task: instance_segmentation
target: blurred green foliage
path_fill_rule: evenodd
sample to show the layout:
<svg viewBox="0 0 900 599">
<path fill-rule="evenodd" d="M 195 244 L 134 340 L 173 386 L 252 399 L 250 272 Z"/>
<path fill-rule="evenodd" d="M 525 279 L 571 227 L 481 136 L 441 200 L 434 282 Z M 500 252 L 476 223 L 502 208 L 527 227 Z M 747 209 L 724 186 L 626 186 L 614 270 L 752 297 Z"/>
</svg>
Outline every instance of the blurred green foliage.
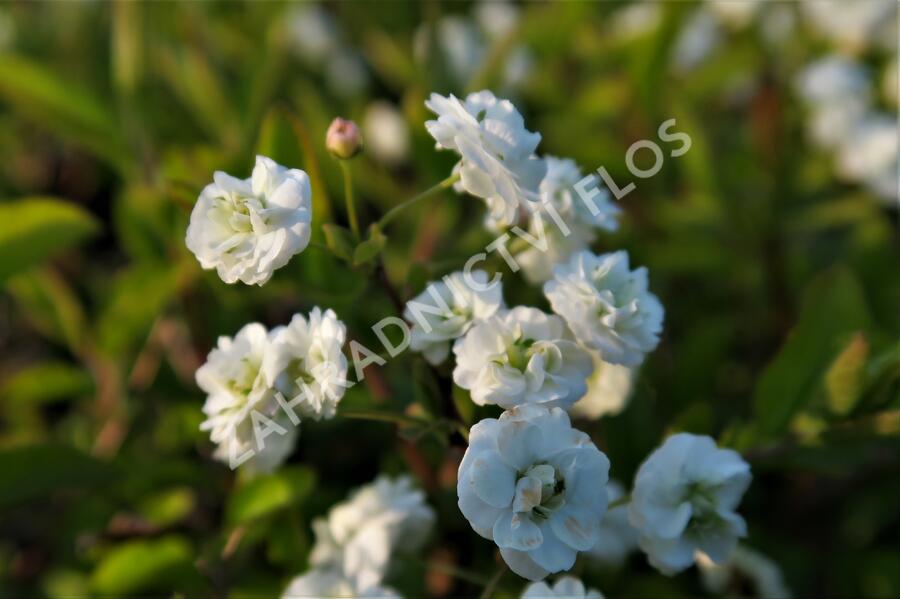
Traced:
<svg viewBox="0 0 900 599">
<path fill-rule="evenodd" d="M 339 166 L 324 152 L 324 132 L 334 115 L 360 119 L 373 98 L 397 104 L 411 128 L 411 152 L 402 164 L 386 165 L 365 152 L 351 164 L 363 223 L 373 223 L 392 206 L 447 177 L 454 157 L 432 150 L 423 102 L 431 91 L 465 93 L 438 64 L 414 60 L 413 34 L 446 13 L 468 15 L 469 3 L 345 2 L 326 6 L 341 27 L 342 43 L 362 56 L 369 82 L 352 94 L 335 93 L 321 65 L 301 60 L 292 45 L 289 15 L 298 6 L 284 3 L 6 3 L 0 9 L 17 35 L 0 54 L 0 417 L 0 595 L 7 596 L 264 596 L 280 592 L 288 578 L 306 569 L 311 519 L 379 472 L 413 471 L 438 513 L 438 532 L 420 562 L 403 563 L 391 583 L 407 595 L 478 594 L 478 585 L 427 564 L 436 560 L 487 580 L 496 569 L 493 545 L 474 535 L 455 506 L 455 467 L 462 441 L 450 428 L 409 423 L 439 419 L 454 401 L 468 422 L 493 412 L 474 406 L 409 353 L 390 362 L 344 398 L 342 408 L 399 415 L 395 423 L 345 417 L 303 426 L 298 449 L 284 470 L 252 480 L 213 460 L 208 438 L 198 430 L 202 398 L 192 374 L 216 339 L 255 319 L 272 326 L 316 305 L 334 308 L 358 341 L 377 348 L 370 324 L 398 312 L 371 261 L 381 254 L 385 273 L 404 300 L 490 242 L 477 200 L 446 193 L 414 207 L 359 248 L 347 235 Z M 623 228 L 599 241 L 595 250 L 628 248 L 634 263 L 645 265 L 667 310 L 664 342 L 644 366 L 632 403 L 622 415 L 580 424 L 612 458 L 612 476 L 626 482 L 664 434 L 678 430 L 710 434 L 745 453 L 756 475 L 742 510 L 750 525 L 749 544 L 777 560 L 796 596 L 900 597 L 900 289 L 896 212 L 833 177 L 828 158 L 804 142 L 804 112 L 792 95 L 792 78 L 819 50 L 802 31 L 776 52 L 745 30 L 698 69 L 677 76 L 668 67 L 675 37 L 693 4 L 664 2 L 662 25 L 633 39 L 612 36 L 607 25 L 620 2 L 527 3 L 512 35 L 495 43 L 470 86 L 501 89 L 498 74 L 513 43 L 525 44 L 534 56 L 523 85 L 510 92 L 532 129 L 542 132 L 541 152 L 575 158 L 587 171 L 604 165 L 621 186 L 633 179 L 624 165 L 625 149 L 638 138 L 655 139 L 658 124 L 673 117 L 694 146 L 622 200 Z M 310 172 L 314 196 L 314 243 L 263 287 L 228 286 L 198 265 L 183 245 L 190 206 L 215 169 L 248 177 L 256 152 Z M 695 573 L 665 579 L 636 555 L 622 571 L 597 570 L 579 560 L 575 572 L 611 597 L 689 597 L 701 592 Z M 503 269 L 506 301 L 547 307 L 539 291 Z M 500 581 L 497 596 L 517 596 L 524 585 L 509 574 Z"/>
</svg>

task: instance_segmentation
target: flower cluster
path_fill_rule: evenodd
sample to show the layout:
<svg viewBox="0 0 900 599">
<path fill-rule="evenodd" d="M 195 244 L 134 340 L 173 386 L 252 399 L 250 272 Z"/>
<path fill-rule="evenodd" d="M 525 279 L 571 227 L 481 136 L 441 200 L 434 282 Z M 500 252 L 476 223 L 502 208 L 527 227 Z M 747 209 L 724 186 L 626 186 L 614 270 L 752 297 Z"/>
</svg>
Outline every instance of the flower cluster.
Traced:
<svg viewBox="0 0 900 599">
<path fill-rule="evenodd" d="M 269 331 L 260 323 L 246 324 L 233 338 L 222 336 L 196 374 L 197 385 L 209 395 L 202 410 L 207 416 L 200 429 L 210 431 L 211 440 L 217 444 L 216 458 L 234 464 L 247 461 L 255 470 L 270 471 L 279 465 L 292 450 L 300 418 L 331 418 L 345 390 L 347 361 L 341 351 L 346 337 L 345 326 L 330 309 L 323 313 L 317 306 L 307 318 L 297 313 L 289 324 Z"/>
<path fill-rule="evenodd" d="M 422 545 L 430 531 L 435 518 L 433 510 L 425 504 L 423 492 L 414 489 L 409 477 L 400 477 L 395 480 L 382 475 L 372 483 L 357 490 L 348 501 L 334 506 L 326 517 L 315 520 L 313 525 L 316 541 L 309 558 L 313 569 L 292 581 L 284 596 L 300 596 L 304 591 L 309 596 L 397 596 L 393 590 L 383 587 L 382 583 L 389 569 L 391 557 L 396 551 L 412 552 Z"/>
<path fill-rule="evenodd" d="M 723 564 L 747 529 L 735 510 L 750 481 L 749 467 L 734 451 L 717 448 L 712 438 L 674 434 L 640 466 L 630 498 L 619 483 L 608 483 L 610 461 L 585 432 L 573 428 L 569 413 L 592 419 L 624 409 L 638 367 L 658 343 L 665 311 L 650 290 L 646 268 L 631 269 L 626 251 L 595 255 L 589 248 L 599 230 L 615 230 L 619 213 L 593 175 L 584 176 L 572 160 L 535 155 L 540 135 L 526 129 L 521 115 L 511 103 L 483 90 L 462 100 L 433 94 L 425 104 L 439 116 L 425 125 L 440 147 L 461 155 L 449 183 L 487 202 L 490 229 L 510 228 L 533 246 L 520 254 L 526 280 L 541 286 L 553 314 L 525 305 L 506 307 L 498 275 L 466 268 L 432 282 L 405 306 L 409 346 L 435 367 L 453 356 L 452 379 L 477 405 L 503 408 L 498 418 L 485 418 L 472 425 L 457 477 L 457 505 L 476 533 L 494 542 L 511 570 L 532 582 L 572 568 L 579 552 L 604 563 L 619 563 L 638 545 L 656 568 L 670 575 L 702 558 Z M 346 328 L 333 311 L 316 309 L 270 331 L 258 322 L 244 326 L 233 339 L 223 336 L 195 377 L 207 395 L 202 430 L 209 430 L 218 458 L 239 464 L 249 460 L 253 471 L 271 471 L 291 453 L 300 419 L 332 418 L 347 386 Z M 259 156 L 251 179 L 242 182 L 222 173 L 200 194 L 186 239 L 204 268 L 216 268 L 224 281 L 262 284 L 309 242 L 310 190 L 307 175 Z M 395 552 L 416 550 L 426 538 L 436 516 L 406 476 L 395 480 L 382 476 L 312 523 L 316 541 L 309 558 L 311 570 L 291 581 L 283 596 L 397 596 L 385 583 Z M 523 596 L 602 597 L 571 577 L 562 577 L 551 587 L 541 582 L 530 586 Z M 339 123 L 329 134 L 329 148 L 343 159 L 360 150 L 355 124 Z M 546 214 L 558 227 L 548 235 L 543 227 Z"/>
</svg>

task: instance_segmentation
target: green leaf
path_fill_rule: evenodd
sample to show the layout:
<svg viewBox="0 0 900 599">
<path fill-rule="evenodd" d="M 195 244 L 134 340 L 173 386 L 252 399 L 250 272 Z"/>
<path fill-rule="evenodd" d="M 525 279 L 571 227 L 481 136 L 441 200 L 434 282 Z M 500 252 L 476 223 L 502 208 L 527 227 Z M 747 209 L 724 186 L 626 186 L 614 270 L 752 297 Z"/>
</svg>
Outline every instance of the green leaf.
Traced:
<svg viewBox="0 0 900 599">
<path fill-rule="evenodd" d="M 98 460 L 71 447 L 58 445 L 33 445 L 7 449 L 0 452 L 0 509 L 27 502 L 40 498 L 55 490 L 63 488 L 92 488 L 109 482 L 119 476 L 120 470 L 112 464 Z"/>
<path fill-rule="evenodd" d="M 353 254 L 355 241 L 352 232 L 345 228 L 335 224 L 327 223 L 322 226 L 328 248 L 337 256 L 345 260 L 350 261 Z"/>
<path fill-rule="evenodd" d="M 62 278 L 49 268 L 37 269 L 12 277 L 6 284 L 7 290 L 15 297 L 18 309 L 24 314 L 30 324 L 49 339 L 67 346 L 74 355 L 80 355 L 87 332 L 87 325 L 84 310 L 78 298 Z"/>
<path fill-rule="evenodd" d="M 125 152 L 117 123 L 112 117 L 114 111 L 102 102 L 91 92 L 75 82 L 67 80 L 43 65 L 13 54 L 0 54 L 0 96 L 18 112 L 41 125 L 54 134 L 80 144 L 122 170 L 129 169 L 131 152 Z"/>
<path fill-rule="evenodd" d="M 193 552 L 188 542 L 181 537 L 171 536 L 158 539 L 130 541 L 113 548 L 98 565 L 92 576 L 92 587 L 97 594 L 113 596 L 150 590 L 164 590 L 180 584 L 196 575 L 193 565 Z"/>
<path fill-rule="evenodd" d="M 22 200 L 0 204 L 0 282 L 5 281 L 10 275 L 24 271 L 63 250 L 85 239 L 99 229 L 97 222 L 91 215 L 75 204 L 51 198 L 28 198 Z"/>
<path fill-rule="evenodd" d="M 231 495 L 227 508 L 227 521 L 232 525 L 247 523 L 277 512 L 291 505 L 295 505 L 304 499 L 312 490 L 315 484 L 315 473 L 310 469 L 303 467 L 286 467 L 276 473 L 252 479 Z"/>
<path fill-rule="evenodd" d="M 812 399 L 821 382 L 826 368 L 847 341 L 849 335 L 866 328 L 869 322 L 866 305 L 859 285 L 853 274 L 844 269 L 836 269 L 816 278 L 806 291 L 799 315 L 799 320 L 779 352 L 760 377 L 754 393 L 755 419 L 759 436 L 772 439 L 785 430 L 794 415 Z"/>
<path fill-rule="evenodd" d="M 113 281 L 111 290 L 106 291 L 111 297 L 101 314 L 97 326 L 98 345 L 109 355 L 118 357 L 123 352 L 133 348 L 146 337 L 154 321 L 161 313 L 183 283 L 186 268 L 166 265 L 138 265 L 122 272 Z"/>
<path fill-rule="evenodd" d="M 196 502 L 196 498 L 192 489 L 185 487 L 179 487 L 154 494 L 144 499 L 137 510 L 145 520 L 157 527 L 165 527 L 176 523 L 187 517 L 194 509 Z"/>
<path fill-rule="evenodd" d="M 357 245 L 353 253 L 353 262 L 354 266 L 359 266 L 373 261 L 381 252 L 384 249 L 387 239 L 376 224 L 372 224 L 369 229 L 369 238 Z"/>
<path fill-rule="evenodd" d="M 278 108 L 274 108 L 268 112 L 262 122 L 257 143 L 256 153 L 268 157 L 285 166 L 299 168 L 303 163 L 303 158 L 298 141 L 293 129 L 293 125 L 285 110 Z"/>
<path fill-rule="evenodd" d="M 83 369 L 69 364 L 58 362 L 45 362 L 21 370 L 10 376 L 0 387 L 0 396 L 10 403 L 27 404 L 47 403 L 59 400 L 85 396 L 93 392 L 94 386 L 92 377 Z"/>
<path fill-rule="evenodd" d="M 852 411 L 860 397 L 865 367 L 869 352 L 869 344 L 864 334 L 858 331 L 831 364 L 825 376 L 825 386 L 828 398 L 828 404 L 832 412 L 837 415 L 846 415 Z"/>
</svg>

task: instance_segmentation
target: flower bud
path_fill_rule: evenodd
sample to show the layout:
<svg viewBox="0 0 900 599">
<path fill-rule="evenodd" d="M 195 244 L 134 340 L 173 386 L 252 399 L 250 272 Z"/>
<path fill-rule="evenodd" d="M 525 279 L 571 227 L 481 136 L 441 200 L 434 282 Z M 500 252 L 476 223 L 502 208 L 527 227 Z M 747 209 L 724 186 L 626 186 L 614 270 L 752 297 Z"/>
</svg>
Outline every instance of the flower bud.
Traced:
<svg viewBox="0 0 900 599">
<path fill-rule="evenodd" d="M 349 159 L 356 155 L 362 149 L 363 143 L 361 132 L 356 124 L 352 121 L 338 117 L 333 120 L 328 129 L 326 136 L 326 147 L 331 154 L 340 159 Z"/>
</svg>

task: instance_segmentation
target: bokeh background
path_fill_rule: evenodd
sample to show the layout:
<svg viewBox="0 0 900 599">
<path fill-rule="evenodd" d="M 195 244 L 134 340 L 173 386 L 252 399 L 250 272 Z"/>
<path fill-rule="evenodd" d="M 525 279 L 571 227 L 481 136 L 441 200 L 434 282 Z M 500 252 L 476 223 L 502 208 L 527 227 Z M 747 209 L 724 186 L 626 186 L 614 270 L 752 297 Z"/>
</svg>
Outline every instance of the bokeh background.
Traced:
<svg viewBox="0 0 900 599">
<path fill-rule="evenodd" d="M 897 207 L 897 4 L 892 2 L 567 2 L 514 4 L 433 2 L 239 3 L 0 3 L 0 596 L 272 596 L 307 565 L 312 519 L 380 472 L 411 472 L 439 514 L 437 530 L 421 555 L 401 562 L 389 583 L 410 596 L 477 595 L 497 566 L 493 545 L 474 534 L 455 506 L 455 468 L 464 446 L 457 435 L 340 418 L 303 427 L 297 450 L 277 474 L 248 480 L 212 459 L 209 439 L 198 430 L 203 399 L 192 375 L 218 337 L 254 320 L 275 326 L 316 305 L 335 309 L 355 338 L 374 348 L 371 324 L 398 311 L 379 285 L 316 244 L 297 257 L 263 288 L 227 285 L 201 269 L 183 244 L 189 209 L 215 169 L 248 177 L 256 152 L 308 171 L 313 181 L 316 241 L 324 244 L 319 224 L 345 221 L 339 165 L 324 152 L 324 132 L 333 116 L 353 118 L 362 125 L 368 148 L 352 165 L 363 223 L 447 176 L 454 156 L 436 151 L 424 128 L 427 94 L 489 89 L 516 102 L 530 128 L 543 134 L 540 152 L 574 158 L 587 171 L 604 165 L 620 186 L 634 180 L 637 189 L 621 201 L 623 227 L 597 241 L 594 250 L 629 249 L 634 263 L 644 265 L 667 311 L 663 343 L 642 368 L 630 406 L 618 416 L 577 423 L 612 457 L 612 476 L 625 482 L 666 433 L 681 430 L 709 434 L 746 455 L 756 476 L 741 509 L 750 524 L 747 544 L 776 560 L 797 597 L 900 597 L 900 288 Z M 386 274 L 405 300 L 493 239 L 482 227 L 483 205 L 473 198 L 446 194 L 407 211 L 387 233 Z M 347 406 L 393 414 L 446 411 L 421 358 L 407 353 L 376 372 L 343 399 Z M 666 579 L 636 554 L 619 570 L 578 563 L 575 572 L 610 597 L 686 597 L 706 594 L 695 570 Z M 625 150 L 672 117 L 694 143 L 686 156 L 666 159 L 658 176 L 638 181 L 625 169 Z M 863 98 L 865 111 L 893 127 L 894 139 L 853 146 L 852 135 L 824 141 Z M 828 56 L 860 69 L 850 94 L 838 76 L 812 91 L 803 76 L 808 66 Z M 504 269 L 506 302 L 546 306 L 539 290 Z M 509 574 L 497 585 L 497 596 L 518 596 L 524 582 Z M 457 392 L 456 401 L 469 419 L 478 416 Z"/>
</svg>

